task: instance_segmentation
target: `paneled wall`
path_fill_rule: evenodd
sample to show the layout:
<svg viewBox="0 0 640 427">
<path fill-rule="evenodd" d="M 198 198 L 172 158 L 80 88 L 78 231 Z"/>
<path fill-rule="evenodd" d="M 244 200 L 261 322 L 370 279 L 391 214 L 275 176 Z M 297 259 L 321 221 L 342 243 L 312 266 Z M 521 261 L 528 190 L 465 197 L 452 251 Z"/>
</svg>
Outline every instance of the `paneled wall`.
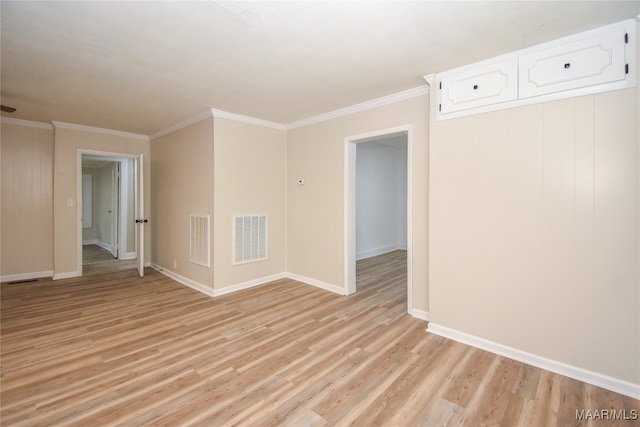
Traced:
<svg viewBox="0 0 640 427">
<path fill-rule="evenodd" d="M 640 385 L 640 334 L 639 219 L 638 92 L 636 88 L 470 116 L 465 118 L 432 122 L 430 165 L 430 315 L 433 323 L 542 357 Z"/>
<path fill-rule="evenodd" d="M 54 134 L 53 128 L 20 126 L 2 122 L 0 144 L 0 150 L 2 161 L 2 207 L 1 254 L 0 273 L 4 281 L 18 275 L 38 276 L 51 276 L 53 269 L 53 168 Z"/>
</svg>

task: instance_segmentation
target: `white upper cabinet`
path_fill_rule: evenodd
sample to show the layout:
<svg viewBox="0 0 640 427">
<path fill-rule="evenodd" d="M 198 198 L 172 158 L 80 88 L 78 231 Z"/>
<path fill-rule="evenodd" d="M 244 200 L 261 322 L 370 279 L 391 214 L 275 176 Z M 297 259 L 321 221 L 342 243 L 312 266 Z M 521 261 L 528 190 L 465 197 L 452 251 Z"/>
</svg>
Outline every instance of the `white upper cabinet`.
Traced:
<svg viewBox="0 0 640 427">
<path fill-rule="evenodd" d="M 617 81 L 625 79 L 625 32 L 623 28 L 618 28 L 610 33 L 587 38 L 529 54 L 519 57 L 519 94 L 520 98 L 536 96 Z"/>
<path fill-rule="evenodd" d="M 440 120 L 565 98 L 633 87 L 636 85 L 636 20 L 629 20 L 581 33 L 512 53 L 438 74 L 430 86 L 437 90 L 438 104 L 436 119 Z"/>
<path fill-rule="evenodd" d="M 441 80 L 442 88 L 441 111 L 445 113 L 458 111 L 517 99 L 518 91 L 517 81 L 518 65 L 516 58 L 452 75 Z"/>
</svg>

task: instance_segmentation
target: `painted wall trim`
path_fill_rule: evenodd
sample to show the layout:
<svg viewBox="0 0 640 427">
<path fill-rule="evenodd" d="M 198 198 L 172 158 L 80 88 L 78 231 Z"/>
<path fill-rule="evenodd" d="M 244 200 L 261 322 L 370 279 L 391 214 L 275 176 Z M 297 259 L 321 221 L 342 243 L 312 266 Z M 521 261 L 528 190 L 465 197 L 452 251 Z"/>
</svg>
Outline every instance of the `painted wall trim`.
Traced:
<svg viewBox="0 0 640 427">
<path fill-rule="evenodd" d="M 414 317 L 422 320 L 429 321 L 429 313 L 430 312 L 413 308 L 409 310 L 409 314 Z"/>
<path fill-rule="evenodd" d="M 423 76 L 423 78 L 429 86 L 431 86 L 433 82 L 435 75 L 435 73 L 431 73 L 433 74 L 430 74 Z"/>
<path fill-rule="evenodd" d="M 112 135 L 116 136 L 129 138 L 136 139 L 144 141 L 150 141 L 149 136 L 140 134 L 132 133 L 109 129 L 88 126 L 69 123 L 56 121 L 52 121 L 53 126 L 56 128 L 67 129 L 81 131 L 95 133 Z"/>
<path fill-rule="evenodd" d="M 285 274 L 281 273 L 263 277 L 218 289 L 213 289 L 201 283 L 194 281 L 162 267 L 156 264 L 151 264 L 151 268 L 182 284 L 202 293 L 210 297 L 216 297 L 244 290 L 269 283 L 280 279 L 285 278 Z"/>
<path fill-rule="evenodd" d="M 77 271 L 72 271 L 74 272 L 55 273 L 53 276 L 53 280 L 59 280 L 63 279 L 79 277 L 82 276 L 81 272 Z"/>
<path fill-rule="evenodd" d="M 427 332 L 428 332 L 478 348 L 512 359 L 543 369 L 553 372 L 622 394 L 636 399 L 640 399 L 640 384 L 636 384 L 553 360 L 510 347 L 440 325 L 432 323 L 428 323 Z"/>
<path fill-rule="evenodd" d="M 214 289 L 213 294 L 215 296 L 219 296 L 236 292 L 258 286 L 262 285 L 278 280 L 285 278 L 285 273 L 279 273 L 277 274 L 271 275 L 248 281 L 218 289 Z"/>
<path fill-rule="evenodd" d="M 407 245 L 394 244 L 367 250 L 356 253 L 356 260 L 360 260 L 392 252 L 396 250 L 407 250 Z"/>
<path fill-rule="evenodd" d="M 101 248 L 111 252 L 113 249 L 112 245 L 109 244 L 98 240 L 97 239 L 95 244 Z"/>
<path fill-rule="evenodd" d="M 179 283 L 205 294 L 211 297 L 214 297 L 213 289 L 205 285 L 187 278 L 176 273 L 170 270 L 164 268 L 156 264 L 151 263 L 151 268 L 172 279 Z"/>
<path fill-rule="evenodd" d="M 283 124 L 275 122 L 243 115 L 235 113 L 228 112 L 212 108 L 211 113 L 214 118 L 223 118 L 227 119 L 256 125 L 264 127 L 272 128 L 280 130 L 286 130 L 286 126 Z"/>
<path fill-rule="evenodd" d="M 119 255 L 118 259 L 121 260 L 128 260 L 137 259 L 137 253 L 135 252 L 126 252 L 124 253 Z"/>
<path fill-rule="evenodd" d="M 0 122 L 5 124 L 9 124 L 27 127 L 47 129 L 53 130 L 55 128 L 52 124 L 41 122 L 31 121 L 22 119 L 18 119 L 6 117 L 1 117 Z"/>
<path fill-rule="evenodd" d="M 425 85 L 403 91 L 325 113 L 285 124 L 229 112 L 212 108 L 151 135 L 146 135 L 115 130 L 57 121 L 52 121 L 51 124 L 20 119 L 2 117 L 0 122 L 16 125 L 49 129 L 61 128 L 96 133 L 106 134 L 148 141 L 158 138 L 210 117 L 218 117 L 281 130 L 288 130 L 371 109 L 427 94 L 429 93 L 429 86 Z"/>
<path fill-rule="evenodd" d="M 341 295 L 345 295 L 344 287 L 335 285 L 325 282 L 307 277 L 292 273 L 288 272 L 284 273 L 286 278 L 287 278 L 310 285 Z"/>
<path fill-rule="evenodd" d="M 167 128 L 150 135 L 150 141 L 166 135 L 169 134 L 198 122 L 212 117 L 212 111 L 208 109 L 202 113 L 192 117 L 186 119 L 178 123 Z"/>
<path fill-rule="evenodd" d="M 425 85 L 396 93 L 371 100 L 311 117 L 286 124 L 286 130 L 293 129 L 348 115 L 359 112 L 387 105 L 420 96 L 425 95 L 429 93 L 429 86 Z"/>
<path fill-rule="evenodd" d="M 30 280 L 44 278 L 48 278 L 53 277 L 54 273 L 52 269 L 49 271 L 45 271 L 25 273 L 16 274 L 0 276 L 0 282 L 6 282 L 26 280 Z"/>
</svg>

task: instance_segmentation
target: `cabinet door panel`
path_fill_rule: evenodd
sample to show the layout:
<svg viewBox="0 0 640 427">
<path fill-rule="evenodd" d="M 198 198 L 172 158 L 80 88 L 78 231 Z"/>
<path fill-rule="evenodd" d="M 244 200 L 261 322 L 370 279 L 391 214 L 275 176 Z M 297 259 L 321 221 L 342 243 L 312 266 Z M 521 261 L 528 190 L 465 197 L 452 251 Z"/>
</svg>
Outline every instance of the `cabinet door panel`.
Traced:
<svg viewBox="0 0 640 427">
<path fill-rule="evenodd" d="M 458 73 L 442 78 L 441 105 L 441 113 L 453 112 L 517 99 L 517 60 L 513 59 Z"/>
<path fill-rule="evenodd" d="M 541 51 L 521 56 L 519 62 L 519 97 L 524 98 L 612 82 L 625 79 L 624 31 L 620 29 L 609 33 L 588 38 Z"/>
</svg>

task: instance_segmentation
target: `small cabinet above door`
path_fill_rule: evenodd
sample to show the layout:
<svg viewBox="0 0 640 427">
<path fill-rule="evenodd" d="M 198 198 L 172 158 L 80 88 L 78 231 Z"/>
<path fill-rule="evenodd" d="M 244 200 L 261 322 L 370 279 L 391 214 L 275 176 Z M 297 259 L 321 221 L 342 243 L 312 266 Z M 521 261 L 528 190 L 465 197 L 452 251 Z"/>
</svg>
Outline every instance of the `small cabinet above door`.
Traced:
<svg viewBox="0 0 640 427">
<path fill-rule="evenodd" d="M 441 113 L 454 112 L 517 99 L 517 75 L 518 67 L 517 58 L 505 61 L 499 62 L 441 78 Z"/>
<path fill-rule="evenodd" d="M 628 20 L 559 39 L 483 61 L 433 75 L 425 76 L 430 85 L 438 91 L 435 115 L 436 120 L 442 120 L 572 97 L 635 87 L 637 82 L 636 37 L 636 20 Z"/>
<path fill-rule="evenodd" d="M 524 55 L 519 58 L 519 97 L 523 98 L 613 82 L 625 79 L 625 32 L 623 28 L 619 28 L 611 32 Z"/>
</svg>

